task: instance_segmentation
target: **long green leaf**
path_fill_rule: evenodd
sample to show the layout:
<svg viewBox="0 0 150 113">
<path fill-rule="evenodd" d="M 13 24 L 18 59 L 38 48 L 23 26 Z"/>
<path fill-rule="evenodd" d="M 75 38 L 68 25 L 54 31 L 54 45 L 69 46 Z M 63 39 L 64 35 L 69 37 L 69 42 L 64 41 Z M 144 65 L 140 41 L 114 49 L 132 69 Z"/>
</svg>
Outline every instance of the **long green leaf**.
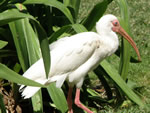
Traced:
<svg viewBox="0 0 150 113">
<path fill-rule="evenodd" d="M 25 45 L 23 45 L 26 49 L 27 47 L 27 51 L 29 60 L 29 65 L 31 65 L 37 61 L 41 56 L 40 51 L 40 47 L 37 36 L 33 30 L 33 29 L 30 23 L 29 24 L 29 20 L 27 18 L 25 19 L 19 20 L 21 21 L 19 25 L 20 26 L 15 26 L 19 28 L 17 29 L 21 29 L 20 30 L 21 33 L 19 34 L 20 36 L 18 37 L 22 36 L 25 40 Z M 20 31 L 16 31 L 18 32 Z"/>
<path fill-rule="evenodd" d="M 70 12 L 66 6 L 60 2 L 55 0 L 27 0 L 22 4 L 26 4 L 24 5 L 29 4 L 42 4 L 54 7 L 58 9 L 63 12 L 70 21 L 71 23 L 75 23 L 73 22 L 73 18 Z"/>
<path fill-rule="evenodd" d="M 41 84 L 34 81 L 21 76 L 21 75 L 18 74 L 10 69 L 4 65 L 0 63 L 0 78 L 8 80 L 16 83 L 19 84 L 27 85 L 39 87 L 44 87 L 46 86 L 42 85 Z"/>
<path fill-rule="evenodd" d="M 57 88 L 55 83 L 51 83 L 47 88 L 48 92 L 50 96 L 57 108 L 58 109 L 63 113 L 65 113 L 66 112 L 68 108 L 66 99 L 64 94 L 62 90 L 60 89 L 62 88 Z"/>
<path fill-rule="evenodd" d="M 119 73 L 120 73 L 122 78 L 125 80 L 127 79 L 128 72 L 130 59 L 130 51 L 129 53 L 130 49 L 130 46 L 127 40 L 123 39 L 122 40 L 122 46 L 120 61 L 120 66 L 119 66 L 120 68 Z M 126 0 L 118 0 L 118 3 L 120 7 L 121 15 L 120 23 L 123 28 L 125 29 L 128 34 L 130 34 L 129 25 L 129 19 L 128 6 Z"/>
<path fill-rule="evenodd" d="M 139 105 L 139 106 L 144 107 L 144 105 L 140 98 L 132 91 L 121 77 L 118 73 L 116 69 L 111 66 L 106 60 L 103 60 L 101 63 L 101 65 L 104 69 L 106 72 L 110 77 L 121 89 L 128 97 L 129 98 L 134 102 Z"/>
<path fill-rule="evenodd" d="M 22 68 L 24 72 L 28 69 L 29 65 L 28 58 L 28 54 L 26 45 L 26 41 L 24 36 L 25 36 L 23 33 L 22 28 L 21 30 L 22 22 L 24 20 L 17 20 L 17 21 L 9 23 L 9 26 L 11 30 L 13 37 L 17 52 L 18 57 Z"/>
</svg>

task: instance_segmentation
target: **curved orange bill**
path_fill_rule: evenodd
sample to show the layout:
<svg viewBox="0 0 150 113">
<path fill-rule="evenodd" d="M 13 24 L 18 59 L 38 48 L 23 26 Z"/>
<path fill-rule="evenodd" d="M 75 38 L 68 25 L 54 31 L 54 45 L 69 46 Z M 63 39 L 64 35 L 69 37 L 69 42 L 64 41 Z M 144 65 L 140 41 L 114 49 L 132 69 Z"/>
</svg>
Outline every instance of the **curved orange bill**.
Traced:
<svg viewBox="0 0 150 113">
<path fill-rule="evenodd" d="M 131 37 L 126 33 L 124 29 L 120 26 L 118 30 L 118 33 L 120 33 L 132 46 L 135 50 L 138 57 L 138 61 L 142 61 L 141 60 L 140 54 L 138 48 L 137 48 L 135 43 Z"/>
</svg>

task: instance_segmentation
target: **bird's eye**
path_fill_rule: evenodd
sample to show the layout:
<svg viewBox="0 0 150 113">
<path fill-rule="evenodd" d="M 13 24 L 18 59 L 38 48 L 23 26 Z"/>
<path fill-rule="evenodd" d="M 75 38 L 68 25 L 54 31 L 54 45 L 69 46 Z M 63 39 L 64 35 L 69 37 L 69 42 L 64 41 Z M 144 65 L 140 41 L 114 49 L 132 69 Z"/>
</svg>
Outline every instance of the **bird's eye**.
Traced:
<svg viewBox="0 0 150 113">
<path fill-rule="evenodd" d="M 118 24 L 119 24 L 117 20 L 115 20 L 112 22 L 114 26 L 118 26 Z"/>
<path fill-rule="evenodd" d="M 118 25 L 118 22 L 115 22 L 114 25 Z"/>
</svg>

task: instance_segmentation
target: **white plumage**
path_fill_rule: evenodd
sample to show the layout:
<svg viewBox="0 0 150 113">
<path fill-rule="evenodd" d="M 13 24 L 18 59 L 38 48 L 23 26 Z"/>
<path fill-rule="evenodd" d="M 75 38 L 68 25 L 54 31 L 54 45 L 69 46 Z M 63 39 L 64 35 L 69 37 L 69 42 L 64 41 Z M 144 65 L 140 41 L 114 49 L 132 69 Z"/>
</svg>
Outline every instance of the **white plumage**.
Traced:
<svg viewBox="0 0 150 113">
<path fill-rule="evenodd" d="M 39 60 L 28 69 L 23 75 L 25 77 L 33 80 L 42 84 L 48 84 L 52 82 L 56 81 L 56 86 L 60 88 L 63 84 L 65 80 L 67 80 L 69 84 L 70 87 L 73 87 L 75 84 L 77 88 L 81 88 L 84 78 L 87 74 L 87 73 L 95 68 L 100 62 L 102 60 L 106 57 L 111 55 L 112 54 L 117 50 L 119 43 L 118 38 L 115 32 L 119 32 L 115 30 L 115 24 L 119 26 L 120 26 L 116 17 L 112 15 L 105 15 L 97 22 L 96 27 L 97 33 L 93 32 L 85 32 L 81 33 L 68 37 L 66 37 L 62 38 L 55 42 L 50 45 L 51 65 L 50 72 L 47 80 L 46 78 L 43 61 L 42 58 Z M 23 85 L 19 88 L 23 91 L 21 95 L 25 98 L 29 98 L 35 94 L 40 88 L 36 87 L 27 86 L 25 89 L 21 89 L 24 87 Z M 114 21 L 118 22 L 118 23 L 113 23 Z"/>
<path fill-rule="evenodd" d="M 42 84 L 53 81 L 57 81 L 56 82 L 57 87 L 61 87 L 65 79 L 67 78 L 69 82 L 71 82 L 72 85 L 77 84 L 77 87 L 81 88 L 84 77 L 88 72 L 92 70 L 92 68 L 99 64 L 100 60 L 101 60 L 112 53 L 114 53 L 113 52 L 108 45 L 107 48 L 103 48 L 110 42 L 106 40 L 103 40 L 106 42 L 101 43 L 100 38 L 101 38 L 97 33 L 91 32 L 84 32 L 72 36 L 70 37 L 66 37 L 57 41 L 50 45 L 51 61 L 51 67 L 48 81 L 46 78 L 43 61 L 42 58 L 30 67 L 23 75 L 23 76 L 36 81 Z M 118 41 L 113 40 L 117 43 L 116 45 L 117 46 L 112 49 L 116 49 L 114 51 L 116 50 L 118 46 Z M 23 92 L 22 94 L 26 97 Z M 29 90 L 30 94 L 32 93 Z M 109 45 L 112 46 L 114 45 Z M 26 86 L 29 87 L 31 86 Z"/>
</svg>

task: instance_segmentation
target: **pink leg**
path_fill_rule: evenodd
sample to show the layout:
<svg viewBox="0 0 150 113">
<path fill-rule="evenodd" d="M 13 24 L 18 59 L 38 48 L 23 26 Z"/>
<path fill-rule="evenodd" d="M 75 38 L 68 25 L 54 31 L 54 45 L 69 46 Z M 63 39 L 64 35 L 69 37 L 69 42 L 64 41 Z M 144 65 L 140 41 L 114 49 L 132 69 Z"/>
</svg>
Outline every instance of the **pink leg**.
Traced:
<svg viewBox="0 0 150 113">
<path fill-rule="evenodd" d="M 68 113 L 73 113 L 72 104 L 72 92 L 73 88 L 71 87 L 69 87 L 68 95 L 67 99 L 68 107 L 69 108 Z"/>
<path fill-rule="evenodd" d="M 93 113 L 93 112 L 83 105 L 81 104 L 80 99 L 80 89 L 78 87 L 76 90 L 75 103 L 77 106 L 84 110 L 88 113 Z"/>
</svg>

